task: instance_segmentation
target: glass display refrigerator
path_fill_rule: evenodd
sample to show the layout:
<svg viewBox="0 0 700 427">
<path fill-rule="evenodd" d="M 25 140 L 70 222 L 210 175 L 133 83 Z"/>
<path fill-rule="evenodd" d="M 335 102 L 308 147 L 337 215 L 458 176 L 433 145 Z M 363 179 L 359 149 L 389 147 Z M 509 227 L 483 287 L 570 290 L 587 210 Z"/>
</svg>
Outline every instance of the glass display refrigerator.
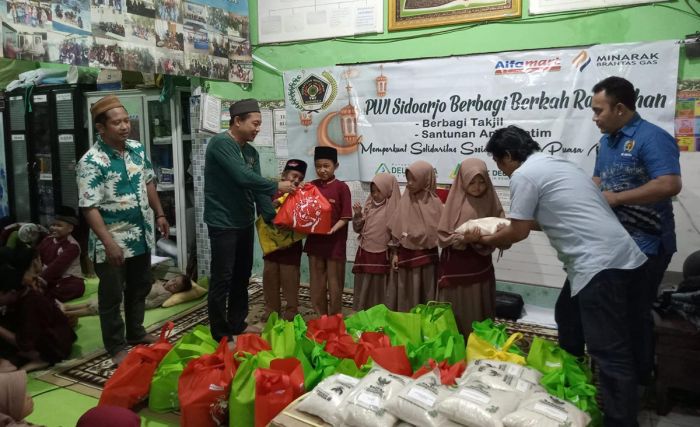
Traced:
<svg viewBox="0 0 700 427">
<path fill-rule="evenodd" d="M 189 88 L 177 88 L 169 99 L 162 101 L 158 90 L 129 90 L 90 92 L 85 94 L 87 111 L 99 99 L 109 94 L 117 95 L 129 114 L 131 125 L 131 139 L 141 142 L 144 146 L 153 166 L 159 198 L 170 226 L 170 235 L 167 240 L 156 231 L 156 244 L 155 255 L 172 258 L 180 270 L 186 272 L 196 251 L 194 231 L 193 181 L 191 173 L 191 133 L 189 103 Z M 97 135 L 90 117 L 90 144 L 94 143 Z M 156 218 L 149 218 L 154 224 Z"/>
</svg>

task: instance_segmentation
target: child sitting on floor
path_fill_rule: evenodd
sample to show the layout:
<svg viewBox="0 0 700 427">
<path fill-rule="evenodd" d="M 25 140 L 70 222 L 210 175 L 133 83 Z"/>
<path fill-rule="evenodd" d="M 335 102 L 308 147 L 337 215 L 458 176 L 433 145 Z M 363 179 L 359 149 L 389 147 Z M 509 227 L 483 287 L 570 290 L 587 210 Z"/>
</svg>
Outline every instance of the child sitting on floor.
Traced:
<svg viewBox="0 0 700 427">
<path fill-rule="evenodd" d="M 68 358 L 70 354 L 73 343 L 77 338 L 66 316 L 61 312 L 54 299 L 37 290 L 36 282 L 38 278 L 32 266 L 37 258 L 33 249 L 20 247 L 13 249 L 0 247 L 0 305 L 7 305 L 7 324 L 0 327 L 0 357 L 7 359 L 13 364 L 27 371 L 42 368 Z"/>
<path fill-rule="evenodd" d="M 37 249 L 42 263 L 41 279 L 45 282 L 47 294 L 59 301 L 64 302 L 81 297 L 85 291 L 85 287 L 80 264 L 80 246 L 71 234 L 73 230 L 78 224 L 78 219 L 73 209 L 69 207 L 61 207 L 50 226 L 50 234 L 42 240 Z"/>
</svg>

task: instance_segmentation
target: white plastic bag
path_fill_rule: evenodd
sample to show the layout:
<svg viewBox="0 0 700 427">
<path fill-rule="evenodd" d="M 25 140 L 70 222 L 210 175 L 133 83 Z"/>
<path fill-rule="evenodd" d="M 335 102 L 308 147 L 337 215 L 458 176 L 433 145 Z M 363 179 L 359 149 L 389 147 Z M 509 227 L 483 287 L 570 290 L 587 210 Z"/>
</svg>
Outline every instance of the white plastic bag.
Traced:
<svg viewBox="0 0 700 427">
<path fill-rule="evenodd" d="M 510 362 L 485 359 L 479 359 L 472 361 L 469 365 L 469 367 L 474 366 L 487 366 L 502 371 L 507 374 L 526 380 L 532 383 L 539 384 L 543 374 L 536 369 Z M 466 370 L 462 376 L 463 378 L 466 374 Z M 457 381 L 459 384 L 459 379 Z"/>
<path fill-rule="evenodd" d="M 571 427 L 586 427 L 590 421 L 590 416 L 570 403 L 546 393 L 536 393 L 521 402 L 517 410 L 503 418 L 503 425 L 506 427 L 558 427 L 564 425 Z"/>
<path fill-rule="evenodd" d="M 509 374 L 505 369 L 499 369 L 503 366 L 492 366 L 488 363 L 473 363 L 469 365 L 463 374 L 456 382 L 460 385 L 468 384 L 475 381 L 481 382 L 489 386 L 498 390 L 518 392 L 527 395 L 537 392 L 544 392 L 544 388 L 538 384 L 517 376 Z M 476 360 L 480 362 L 483 360 Z"/>
<path fill-rule="evenodd" d="M 340 412 L 344 426 L 365 427 L 393 427 L 397 421 L 397 417 L 385 409 L 385 404 L 409 382 L 411 378 L 394 374 L 380 367 L 376 367 L 371 370 L 359 383 L 341 405 Z"/>
<path fill-rule="evenodd" d="M 517 408 L 520 401 L 519 393 L 497 390 L 477 381 L 460 386 L 452 395 L 445 398 L 438 406 L 438 411 L 454 422 L 468 426 L 491 427 L 503 427 L 502 419 Z"/>
<path fill-rule="evenodd" d="M 473 229 L 478 228 L 482 235 L 491 235 L 496 233 L 499 225 L 502 224 L 506 226 L 510 225 L 510 220 L 505 218 L 495 217 L 486 217 L 482 218 L 474 219 L 467 221 L 458 227 L 454 233 L 463 234 L 468 231 L 472 231 Z"/>
<path fill-rule="evenodd" d="M 448 419 L 437 411 L 438 404 L 452 393 L 451 389 L 441 384 L 439 372 L 432 371 L 410 382 L 386 403 L 386 409 L 398 418 L 414 425 L 424 427 L 453 427 L 458 425 Z"/>
<path fill-rule="evenodd" d="M 319 383 L 298 405 L 296 409 L 303 412 L 318 416 L 326 422 L 334 426 L 340 426 L 342 420 L 339 415 L 339 407 L 345 398 L 350 394 L 352 390 L 361 380 L 342 374 L 337 374 L 328 377 Z"/>
</svg>

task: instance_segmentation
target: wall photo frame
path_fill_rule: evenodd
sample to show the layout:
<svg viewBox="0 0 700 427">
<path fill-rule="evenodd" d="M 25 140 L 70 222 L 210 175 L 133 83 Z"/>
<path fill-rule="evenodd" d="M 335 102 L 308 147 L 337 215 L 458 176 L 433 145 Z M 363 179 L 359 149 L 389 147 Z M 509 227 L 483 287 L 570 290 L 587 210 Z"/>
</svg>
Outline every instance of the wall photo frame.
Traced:
<svg viewBox="0 0 700 427">
<path fill-rule="evenodd" d="M 389 0 L 389 20 L 388 27 L 389 31 L 394 31 L 464 23 L 504 19 L 520 17 L 522 13 L 522 0 L 393 0 Z"/>
</svg>

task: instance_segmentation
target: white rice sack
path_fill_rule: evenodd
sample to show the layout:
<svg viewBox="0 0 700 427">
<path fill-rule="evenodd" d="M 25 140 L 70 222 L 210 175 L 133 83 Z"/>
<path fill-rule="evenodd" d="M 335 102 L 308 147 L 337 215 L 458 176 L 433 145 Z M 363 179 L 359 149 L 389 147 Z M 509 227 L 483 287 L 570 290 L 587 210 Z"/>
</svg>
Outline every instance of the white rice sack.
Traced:
<svg viewBox="0 0 700 427">
<path fill-rule="evenodd" d="M 496 233 L 499 225 L 502 224 L 506 226 L 510 225 L 510 220 L 505 218 L 495 217 L 486 217 L 482 218 L 474 219 L 467 221 L 458 227 L 454 233 L 463 234 L 466 232 L 471 231 L 477 228 L 479 229 L 482 235 L 491 235 Z"/>
<path fill-rule="evenodd" d="M 326 422 L 334 426 L 340 426 L 342 419 L 339 415 L 339 408 L 342 402 L 351 392 L 353 387 L 357 386 L 360 380 L 343 374 L 337 374 L 328 377 L 319 383 L 298 405 L 296 409 L 320 417 Z"/>
<path fill-rule="evenodd" d="M 439 373 L 434 371 L 428 373 L 409 383 L 397 394 L 386 403 L 386 409 L 398 418 L 411 424 L 423 427 L 453 427 L 458 425 L 448 419 L 437 411 L 437 405 L 453 392 L 448 387 L 441 384 Z"/>
<path fill-rule="evenodd" d="M 502 371 L 506 374 L 511 375 L 515 377 L 520 378 L 535 384 L 539 384 L 541 377 L 542 379 L 543 374 L 537 370 L 526 366 L 510 362 L 485 359 L 478 359 L 470 362 L 469 367 L 474 366 L 487 366 Z M 462 376 L 463 379 L 467 373 L 466 369 Z M 459 384 L 460 379 L 456 380 Z"/>
<path fill-rule="evenodd" d="M 387 410 L 385 406 L 387 402 L 412 380 L 408 377 L 394 374 L 380 367 L 376 367 L 371 370 L 359 383 L 353 390 L 340 407 L 339 411 L 345 426 L 364 427 L 393 427 L 399 419 Z"/>
<path fill-rule="evenodd" d="M 521 402 L 517 410 L 503 418 L 503 425 L 506 427 L 558 427 L 564 425 L 571 427 L 586 427 L 590 421 L 590 416 L 570 403 L 546 393 L 536 393 Z"/>
<path fill-rule="evenodd" d="M 521 398 L 518 393 L 497 390 L 477 381 L 475 381 L 461 386 L 451 395 L 438 404 L 438 411 L 453 421 L 468 426 L 491 427 L 503 427 L 502 419 L 517 408 Z"/>
<path fill-rule="evenodd" d="M 524 394 L 530 394 L 536 392 L 544 392 L 544 388 L 537 383 L 534 383 L 522 378 L 509 374 L 504 370 L 499 369 L 499 367 L 492 367 L 487 363 L 479 363 L 481 364 L 472 363 L 465 371 L 461 377 L 457 381 L 459 385 L 465 385 L 476 381 L 483 383 L 497 390 L 517 392 Z"/>
</svg>

